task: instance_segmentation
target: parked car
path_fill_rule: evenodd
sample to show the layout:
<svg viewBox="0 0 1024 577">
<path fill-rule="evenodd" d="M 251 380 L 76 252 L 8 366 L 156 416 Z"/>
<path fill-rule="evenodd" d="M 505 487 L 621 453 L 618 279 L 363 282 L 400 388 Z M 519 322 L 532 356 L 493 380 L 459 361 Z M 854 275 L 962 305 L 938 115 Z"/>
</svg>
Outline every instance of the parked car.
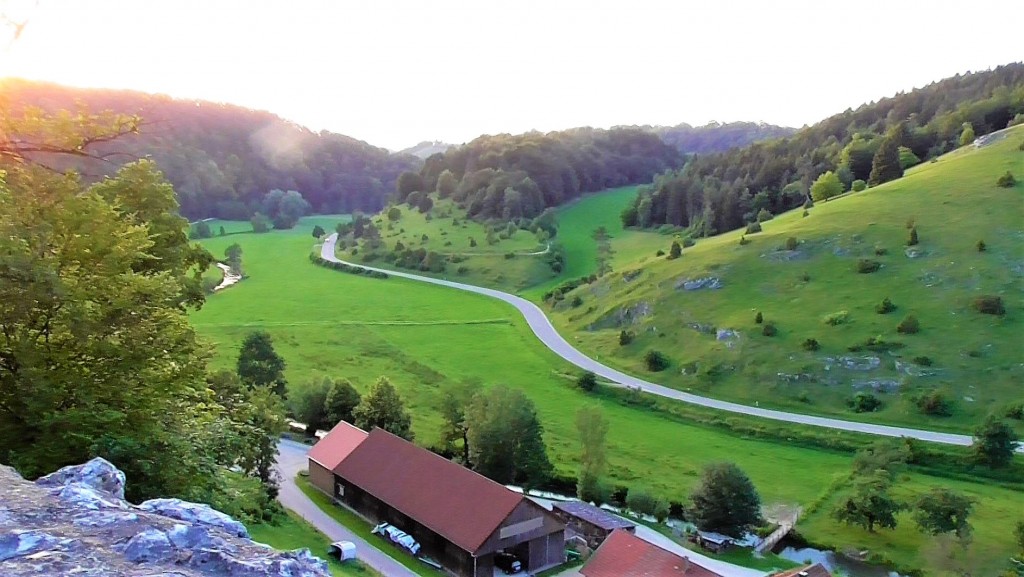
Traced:
<svg viewBox="0 0 1024 577">
<path fill-rule="evenodd" d="M 510 553 L 504 552 L 500 552 L 495 555 L 495 566 L 502 570 L 505 574 L 512 574 L 522 572 L 522 564 L 516 556 Z"/>
<path fill-rule="evenodd" d="M 372 530 L 373 534 L 378 534 L 387 538 L 394 543 L 410 552 L 413 556 L 417 555 L 420 549 L 420 544 L 410 535 L 394 526 L 387 523 L 381 523 Z"/>
</svg>

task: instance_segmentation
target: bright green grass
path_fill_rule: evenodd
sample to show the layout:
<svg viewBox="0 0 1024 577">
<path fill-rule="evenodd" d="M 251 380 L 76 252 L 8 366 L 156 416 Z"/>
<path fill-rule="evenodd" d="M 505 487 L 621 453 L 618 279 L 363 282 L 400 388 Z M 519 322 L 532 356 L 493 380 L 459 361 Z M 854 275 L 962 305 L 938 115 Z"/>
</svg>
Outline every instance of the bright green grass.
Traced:
<svg viewBox="0 0 1024 577">
<path fill-rule="evenodd" d="M 319 508 L 336 521 L 360 537 L 368 542 L 377 544 L 395 560 L 408 568 L 415 573 L 424 577 L 438 577 L 442 573 L 426 565 L 422 562 L 396 548 L 392 552 L 386 549 L 393 546 L 385 540 L 371 532 L 371 526 L 363 519 L 348 509 L 336 505 L 325 495 L 310 484 L 307 478 L 296 476 L 295 481 L 300 490 L 316 504 Z"/>
<path fill-rule="evenodd" d="M 994 179 L 1007 170 L 1024 175 L 1024 154 L 1017 149 L 1024 130 L 1018 128 L 1008 137 L 979 151 L 969 147 L 910 171 L 902 180 L 815 206 L 805 219 L 797 209 L 764 224 L 764 232 L 747 236 L 751 244 L 739 246 L 740 230 L 701 240 L 676 261 L 653 258 L 654 250 L 667 248 L 669 238 L 654 234 L 617 238 L 612 247 L 644 255 L 635 264 L 616 262 L 617 271 L 575 292 L 584 300 L 580 308 L 558 310 L 553 317 L 562 332 L 575 334 L 582 349 L 619 368 L 677 388 L 752 404 L 866 420 L 967 432 L 988 412 L 1020 399 L 1024 367 L 1020 337 L 1024 322 L 1024 184 L 1011 189 L 996 188 Z M 940 372 L 934 377 L 913 377 L 896 373 L 894 356 L 881 354 L 885 367 L 873 372 L 824 371 L 824 356 L 878 354 L 848 352 L 846 348 L 876 335 L 906 344 L 898 353 L 904 362 L 926 355 Z M 879 413 L 856 415 L 845 408 L 853 380 L 897 379 L 906 393 L 881 395 L 886 405 Z M 629 347 L 618 346 L 619 328 L 589 332 L 588 326 L 606 315 L 640 302 L 653 306 L 653 314 L 631 328 L 639 335 Z M 913 391 L 940 388 L 954 403 L 954 416 L 944 419 L 921 415 L 909 399 Z M 1001 294 L 1010 313 L 1001 318 L 974 313 L 969 306 L 973 296 Z M 691 322 L 737 330 L 743 336 L 733 348 L 688 327 Z M 659 374 L 646 373 L 641 359 L 648 349 L 662 350 L 674 361 L 671 369 Z M 682 291 L 674 288 L 678 280 L 719 276 L 726 286 L 720 290 Z M 924 257 L 911 259 L 903 255 L 909 217 L 916 221 Z M 806 258 L 780 262 L 771 256 L 790 237 L 796 237 Z M 894 329 L 906 314 L 917 316 L 923 329 L 917 335 L 900 335 Z M 763 337 L 753 318 L 759 310 L 780 329 L 775 338 Z M 857 274 L 853 269 L 858 258 L 877 259 L 884 267 L 874 274 Z M 822 321 L 827 314 L 846 310 L 851 322 L 833 328 Z M 813 375 L 820 383 L 783 383 L 777 373 Z M 874 313 L 874 306 L 887 296 L 900 308 L 887 316 Z M 823 349 L 813 354 L 801 347 L 806 338 L 817 338 Z M 627 283 L 619 272 L 642 269 L 640 278 Z M 680 368 L 694 362 L 698 375 L 682 375 Z M 979 254 L 974 245 L 983 238 L 989 250 Z M 874 248 L 883 247 L 889 253 L 876 257 Z"/>
<path fill-rule="evenodd" d="M 421 273 L 431 276 L 456 280 L 472 284 L 517 291 L 554 277 L 543 252 L 547 248 L 533 233 L 518 229 L 510 238 L 504 239 L 498 234 L 493 235 L 494 244 L 487 242 L 487 229 L 484 224 L 465 218 L 465 211 L 449 199 L 438 200 L 435 195 L 435 205 L 428 215 L 400 204 L 401 216 L 398 221 L 391 221 L 386 217 L 387 209 L 371 218 L 382 234 L 384 246 L 371 251 L 365 241 L 359 241 L 356 247 L 350 238 L 344 248 L 339 243 L 338 256 L 347 260 L 388 268 L 394 268 L 382 257 L 394 249 L 399 242 L 406 248 L 432 251 L 459 261 L 449 263 L 443 273 Z M 471 246 L 471 239 L 476 241 L 476 246 Z"/>
<path fill-rule="evenodd" d="M 334 557 L 327 555 L 327 549 L 331 541 L 313 526 L 297 515 L 289 511 L 286 517 L 280 520 L 277 525 L 261 524 L 253 524 L 248 527 L 251 537 L 255 541 L 269 545 L 280 550 L 292 550 L 302 548 L 308 548 L 317 557 L 327 560 L 331 574 L 337 577 L 360 576 L 371 577 L 379 574 L 358 560 L 352 560 L 341 563 Z"/>
</svg>

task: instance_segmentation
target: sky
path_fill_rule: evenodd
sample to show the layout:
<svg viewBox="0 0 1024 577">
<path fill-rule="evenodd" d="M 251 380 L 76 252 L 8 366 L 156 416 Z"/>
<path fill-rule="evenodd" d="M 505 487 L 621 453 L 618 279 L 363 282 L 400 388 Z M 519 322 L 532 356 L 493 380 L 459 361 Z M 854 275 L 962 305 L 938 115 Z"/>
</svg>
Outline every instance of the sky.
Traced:
<svg viewBox="0 0 1024 577">
<path fill-rule="evenodd" d="M 130 0 L 0 0 L 0 13 L 26 25 L 14 41 L 9 26 L 0 37 L 0 77 L 12 76 L 84 87 L 121 88 L 236 104 L 270 111 L 316 130 L 327 129 L 396 150 L 430 139 L 462 144 L 482 134 L 556 130 L 579 126 L 700 124 L 746 120 L 798 127 L 865 103 L 963 72 L 984 70 L 1024 58 L 1019 35 L 997 28 L 1024 15 L 1020 0 L 929 1 L 813 1 L 549 0 L 545 1 L 357 0 Z"/>
</svg>

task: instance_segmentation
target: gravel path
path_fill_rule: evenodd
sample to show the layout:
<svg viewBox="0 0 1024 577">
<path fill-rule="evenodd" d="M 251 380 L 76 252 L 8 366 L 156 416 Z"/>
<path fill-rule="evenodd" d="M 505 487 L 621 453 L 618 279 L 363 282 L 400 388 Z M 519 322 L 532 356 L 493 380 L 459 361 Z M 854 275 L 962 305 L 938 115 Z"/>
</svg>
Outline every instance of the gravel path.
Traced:
<svg viewBox="0 0 1024 577">
<path fill-rule="evenodd" d="M 497 290 L 403 272 L 366 266 L 340 260 L 335 255 L 336 233 L 326 238 L 321 248 L 321 257 L 326 260 L 386 273 L 392 276 L 448 287 L 487 296 L 501 300 L 517 308 L 524 317 L 534 334 L 550 349 L 565 360 L 580 368 L 594 373 L 620 386 L 637 388 L 648 393 L 688 403 L 724 411 L 797 424 L 803 424 L 832 429 L 892 437 L 907 437 L 926 441 L 952 445 L 969 446 L 972 442 L 971 436 L 866 423 L 759 408 L 690 394 L 640 379 L 604 365 L 585 355 L 568 343 L 555 329 L 542 310 L 535 304 L 520 297 Z M 1023 446 L 1018 448 L 1018 452 L 1024 452 Z"/>
<path fill-rule="evenodd" d="M 416 574 L 373 545 L 350 531 L 325 513 L 299 489 L 294 480 L 297 473 L 308 466 L 307 456 L 310 446 L 288 440 L 281 440 L 278 445 L 278 453 L 276 468 L 282 477 L 278 499 L 285 506 L 312 524 L 332 541 L 346 540 L 355 543 L 358 559 L 386 577 L 418 577 Z"/>
</svg>

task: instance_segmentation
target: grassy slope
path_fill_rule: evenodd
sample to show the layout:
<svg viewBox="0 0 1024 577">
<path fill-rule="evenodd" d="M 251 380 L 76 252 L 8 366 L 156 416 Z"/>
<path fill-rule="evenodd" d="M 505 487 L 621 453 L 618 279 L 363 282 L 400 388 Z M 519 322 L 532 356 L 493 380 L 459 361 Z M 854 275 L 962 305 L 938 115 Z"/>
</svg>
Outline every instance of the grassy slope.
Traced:
<svg viewBox="0 0 1024 577">
<path fill-rule="evenodd" d="M 813 207 L 807 219 L 796 210 L 764 224 L 764 232 L 747 236 L 751 244 L 739 246 L 740 230 L 701 241 L 676 262 L 653 258 L 653 252 L 668 245 L 668 238 L 654 233 L 631 233 L 612 243 L 615 250 L 646 255 L 635 263 L 616 260 L 618 272 L 640 268 L 644 275 L 628 284 L 615 272 L 593 285 L 577 289 L 585 305 L 555 314 L 555 321 L 562 331 L 577 334 L 581 348 L 620 368 L 643 375 L 642 354 L 653 347 L 671 356 L 674 368 L 651 377 L 661 383 L 714 396 L 776 407 L 938 429 L 967 431 L 988 411 L 1021 397 L 1019 384 L 1024 375 L 1020 342 L 1024 305 L 1021 276 L 1024 272 L 1022 183 L 1010 190 L 995 187 L 995 178 L 1008 169 L 1024 175 L 1024 153 L 1016 150 L 1024 131 L 1018 128 L 1007 138 L 982 150 L 965 149 L 913 170 L 901 180 Z M 904 360 L 927 355 L 941 372 L 928 378 L 897 375 L 892 358 L 882 354 L 885 365 L 880 371 L 832 373 L 834 384 L 783 384 L 776 373 L 809 374 L 827 382 L 822 358 L 850 354 L 846 348 L 875 335 L 905 343 Z M 955 416 L 945 419 L 922 416 L 904 395 L 883 395 L 887 406 L 876 414 L 854 415 L 844 407 L 853 381 L 876 378 L 899 379 L 906 393 L 938 387 L 955 401 Z M 654 315 L 632 328 L 641 335 L 630 347 L 618 347 L 618 330 L 588 331 L 586 327 L 605 314 L 641 302 L 653 305 Z M 968 305 L 973 297 L 985 293 L 1002 295 L 1010 312 L 1003 318 L 975 314 Z M 743 336 L 733 349 L 690 328 L 688 322 L 738 330 Z M 684 291 L 673 289 L 679 279 L 719 276 L 726 285 L 722 290 Z M 904 255 L 908 217 L 916 221 L 925 257 L 910 259 Z M 771 254 L 791 236 L 799 239 L 801 258 L 791 261 L 772 260 Z M 752 320 L 758 309 L 781 330 L 775 338 L 763 337 Z M 899 335 L 894 328 L 907 313 L 920 319 L 923 331 L 915 335 Z M 853 267 L 860 257 L 878 259 L 884 267 L 874 274 L 856 274 Z M 824 315 L 848 310 L 851 322 L 834 328 L 823 323 Z M 900 308 L 890 315 L 875 314 L 874 305 L 887 296 Z M 679 374 L 681 366 L 692 361 L 701 374 L 717 366 L 719 376 Z M 823 346 L 816 354 L 803 351 L 801 345 L 806 338 L 816 338 Z M 983 237 L 989 250 L 977 253 L 975 242 Z M 885 256 L 874 255 L 876 245 L 889 251 Z"/>
<path fill-rule="evenodd" d="M 248 527 L 253 541 L 264 543 L 280 550 L 290 550 L 302 548 L 308 548 L 316 556 L 328 561 L 330 571 L 333 576 L 338 577 L 360 576 L 371 577 L 379 574 L 357 560 L 343 563 L 338 562 L 336 558 L 327 555 L 327 549 L 330 543 L 329 539 L 306 521 L 289 511 L 287 517 L 281 520 L 277 525 L 259 524 L 254 524 Z"/>
<path fill-rule="evenodd" d="M 669 498 L 681 499 L 690 491 L 703 464 L 724 459 L 736 461 L 757 484 L 765 501 L 808 503 L 826 490 L 833 477 L 849 469 L 848 455 L 740 438 L 723 432 L 678 422 L 653 413 L 582 394 L 571 386 L 571 369 L 538 343 L 513 309 L 490 299 L 398 279 L 374 280 L 313 266 L 304 257 L 314 244 L 309 234 L 314 223 L 337 222 L 337 216 L 304 220 L 296 229 L 260 235 L 235 235 L 203 241 L 215 254 L 234 241 L 242 245 L 248 279 L 226 292 L 214 295 L 192 319 L 200 335 L 216 347 L 211 366 L 231 369 L 244 334 L 259 327 L 272 332 L 278 350 L 288 362 L 287 376 L 293 383 L 324 374 L 351 379 L 363 391 L 379 375 L 388 374 L 408 401 L 419 443 L 429 444 L 437 440 L 439 389 L 444 383 L 459 380 L 500 383 L 523 389 L 536 402 L 553 462 L 564 473 L 573 474 L 577 462 L 573 407 L 597 402 L 610 421 L 609 452 L 612 482 L 648 488 Z M 967 484 L 984 499 L 977 518 L 978 527 L 1002 526 L 1007 516 L 993 514 L 1002 506 L 1024 509 L 1024 495 L 1008 492 L 988 494 L 981 484 Z M 805 531 L 812 540 L 830 543 L 836 528 L 824 522 Z M 1011 549 L 1010 534 L 1003 532 L 986 545 L 1003 557 Z"/>
<path fill-rule="evenodd" d="M 375 254 L 367 249 L 365 242 L 360 242 L 356 253 L 352 254 L 351 247 L 338 254 L 349 260 L 386 267 L 392 266 L 380 258 L 384 253 L 392 251 L 398 242 L 410 249 L 422 249 L 461 259 L 456 263 L 450 263 L 444 273 L 427 275 L 449 278 L 472 284 L 517 290 L 541 282 L 554 276 L 544 255 L 530 255 L 545 249 L 532 232 L 517 230 L 510 238 L 504 239 L 494 235 L 495 244 L 487 243 L 487 228 L 482 223 L 465 219 L 465 212 L 449 200 L 435 200 L 435 205 L 428 215 L 400 204 L 401 218 L 393 223 L 385 217 L 387 210 L 371 218 L 381 232 L 385 246 Z M 507 253 L 515 253 L 515 258 L 506 258 Z M 471 246 L 471 239 L 476 240 L 476 246 Z"/>
</svg>

